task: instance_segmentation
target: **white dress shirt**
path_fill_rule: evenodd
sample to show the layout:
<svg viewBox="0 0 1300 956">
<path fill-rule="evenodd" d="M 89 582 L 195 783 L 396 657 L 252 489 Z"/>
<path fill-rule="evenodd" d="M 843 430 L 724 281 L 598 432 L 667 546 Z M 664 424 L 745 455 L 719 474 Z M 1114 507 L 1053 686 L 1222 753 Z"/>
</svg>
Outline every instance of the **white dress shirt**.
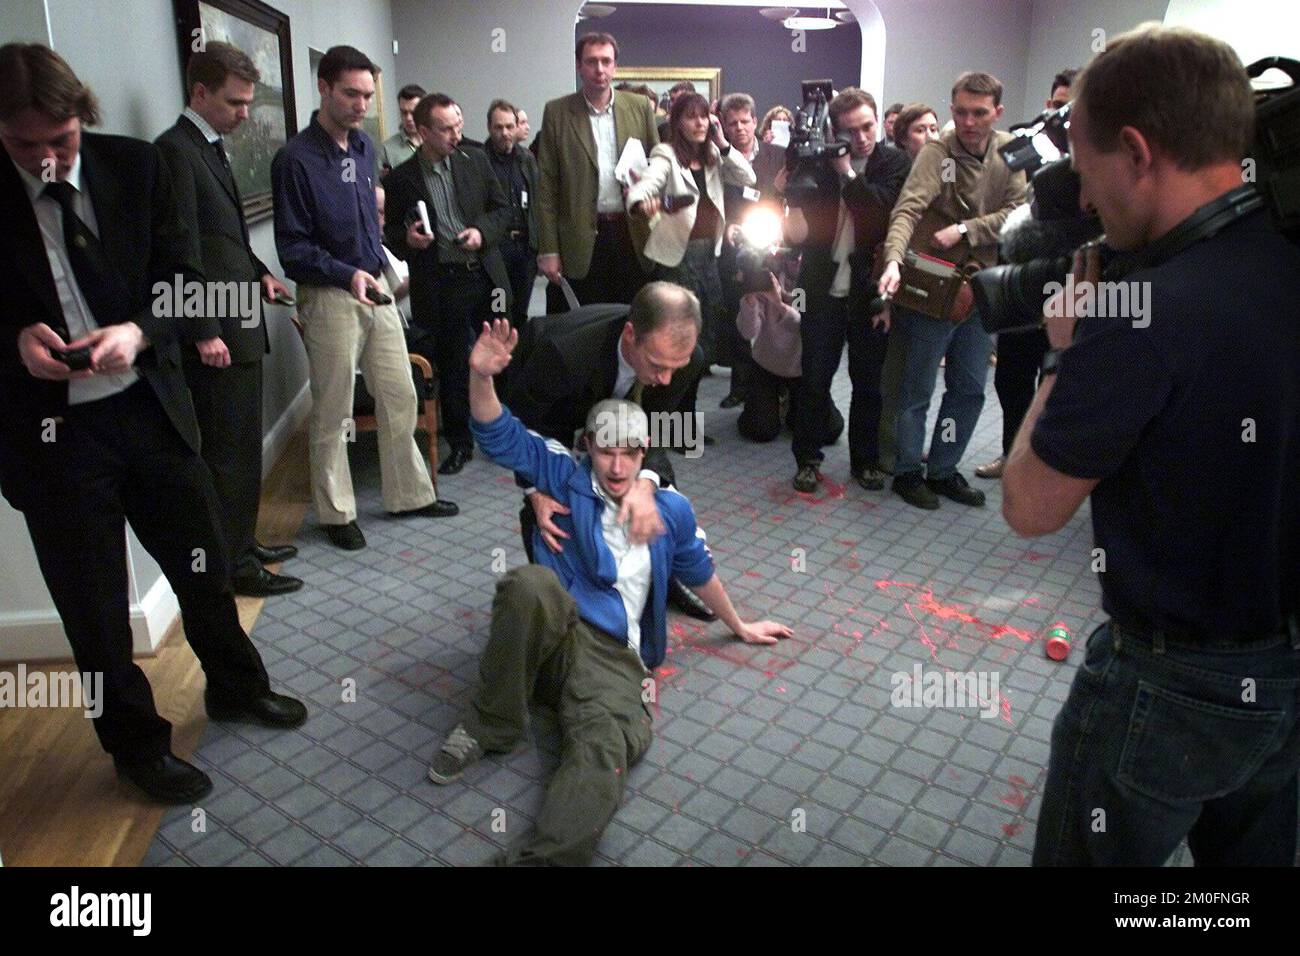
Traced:
<svg viewBox="0 0 1300 956">
<path fill-rule="evenodd" d="M 77 282 L 65 245 L 62 210 L 53 198 L 42 195 L 47 184 L 15 164 L 33 207 L 50 266 L 70 343 L 101 327 L 93 316 Z M 95 374 L 88 378 L 68 381 L 68 402 L 73 405 L 99 400 L 121 392 L 138 381 L 138 374 L 133 368 L 116 375 Z M 95 236 L 99 235 L 93 206 L 81 176 L 81 157 L 79 153 L 65 181 L 75 189 L 73 204 L 77 214 Z"/>
<path fill-rule="evenodd" d="M 640 620 L 648 598 L 652 581 L 652 570 L 649 546 L 645 544 L 633 544 L 628 540 L 627 524 L 619 524 L 618 517 L 620 506 L 607 495 L 593 473 L 592 478 L 593 489 L 605 504 L 601 515 L 603 539 L 613 555 L 617 571 L 615 587 L 623 601 L 627 618 L 627 646 L 639 655 L 641 637 Z"/>
<path fill-rule="evenodd" d="M 597 213 L 622 213 L 624 209 L 622 189 L 614 174 L 618 159 L 618 151 L 614 109 L 614 95 L 612 90 L 609 103 L 603 110 L 599 110 L 585 99 L 597 152 L 599 179 L 597 206 Z"/>
</svg>

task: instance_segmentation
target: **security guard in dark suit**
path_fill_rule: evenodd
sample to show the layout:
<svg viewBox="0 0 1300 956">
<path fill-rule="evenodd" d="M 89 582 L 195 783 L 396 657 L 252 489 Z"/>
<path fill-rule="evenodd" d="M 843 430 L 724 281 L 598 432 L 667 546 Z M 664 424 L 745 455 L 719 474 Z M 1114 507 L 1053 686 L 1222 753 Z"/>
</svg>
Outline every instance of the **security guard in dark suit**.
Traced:
<svg viewBox="0 0 1300 956">
<path fill-rule="evenodd" d="M 98 122 L 94 96 L 55 52 L 37 44 L 0 46 L 0 139 L 8 158 L 0 160 L 0 255 L 12 268 L 10 281 L 0 284 L 0 483 L 0 492 L 25 518 L 43 575 L 81 671 L 102 676 L 102 710 L 94 729 L 122 775 L 156 799 L 176 804 L 197 800 L 213 786 L 205 773 L 170 753 L 170 724 L 157 713 L 148 680 L 132 659 L 125 523 L 159 564 L 178 599 L 185 636 L 204 668 L 208 717 L 290 727 L 306 721 L 306 708 L 296 700 L 272 693 L 262 659 L 238 622 L 210 473 L 198 453 L 199 434 L 180 359 L 181 320 L 153 295 L 154 284 L 202 280 L 175 203 L 168 170 L 154 145 L 123 137 L 82 134 L 82 123 Z"/>
<path fill-rule="evenodd" d="M 209 282 L 241 283 L 245 293 L 236 310 L 234 301 L 196 319 L 195 344 L 183 350 L 185 376 L 192 393 L 202 438 L 202 454 L 212 473 L 221 508 L 220 517 L 232 564 L 232 588 L 239 594 L 262 597 L 296 591 L 303 585 L 300 579 L 267 571 L 262 564 L 282 561 L 297 554 L 293 545 L 265 547 L 255 541 L 262 473 L 262 358 L 270 349 L 261 298 L 288 297 L 288 291 L 252 252 L 240 197 L 222 138 L 246 120 L 259 73 L 247 55 L 232 45 L 214 41 L 190 55 L 185 71 L 191 101 L 179 120 L 156 141 L 169 168 L 179 213 L 190 228 L 191 251 Z"/>
</svg>

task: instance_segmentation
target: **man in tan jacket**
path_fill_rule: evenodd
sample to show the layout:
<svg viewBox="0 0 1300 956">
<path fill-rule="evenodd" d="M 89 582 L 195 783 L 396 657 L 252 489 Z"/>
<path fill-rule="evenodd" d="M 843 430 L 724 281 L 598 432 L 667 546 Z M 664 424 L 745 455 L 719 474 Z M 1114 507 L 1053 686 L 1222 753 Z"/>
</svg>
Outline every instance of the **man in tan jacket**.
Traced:
<svg viewBox="0 0 1300 956">
<path fill-rule="evenodd" d="M 548 278 L 548 314 L 567 310 L 557 284 L 563 276 L 569 281 L 580 303 L 611 302 L 629 303 L 648 278 L 650 263 L 640 257 L 648 234 L 644 223 L 629 219 L 624 210 L 623 186 L 614 178 L 615 167 L 629 139 L 639 138 L 646 154 L 659 142 L 652 106 L 643 95 L 616 91 L 611 87 L 617 67 L 618 43 L 610 34 L 592 33 L 579 38 L 576 47 L 577 68 L 582 84 L 581 91 L 546 103 L 540 137 L 537 209 L 539 222 L 538 271 Z"/>
<path fill-rule="evenodd" d="M 997 235 L 1009 212 L 1026 201 L 1026 178 L 1023 172 L 1013 173 L 997 151 L 1012 135 L 992 128 L 1003 112 L 1001 83 L 988 73 L 963 73 L 953 86 L 951 108 L 955 129 L 921 148 L 893 211 L 883 253 L 886 264 L 879 282 L 879 292 L 893 296 L 900 286 L 900 265 L 920 220 L 948 222 L 919 250 L 959 262 L 974 259 L 986 266 L 997 264 Z M 985 495 L 970 487 L 957 468 L 981 412 L 992 342 L 975 313 L 958 325 L 895 305 L 891 308 L 893 324 L 905 338 L 907 355 L 898 403 L 897 450 L 892 488 L 911 505 L 929 510 L 940 507 L 936 492 L 965 505 L 984 506 Z M 946 358 L 945 389 L 926 464 L 922 462 L 926 415 L 940 361 Z"/>
</svg>

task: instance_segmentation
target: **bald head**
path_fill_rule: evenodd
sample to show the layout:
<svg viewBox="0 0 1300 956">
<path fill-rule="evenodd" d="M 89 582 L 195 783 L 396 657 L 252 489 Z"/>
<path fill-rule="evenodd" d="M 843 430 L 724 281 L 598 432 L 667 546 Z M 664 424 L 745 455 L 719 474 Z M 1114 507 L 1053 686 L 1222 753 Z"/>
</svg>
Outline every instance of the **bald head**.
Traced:
<svg viewBox="0 0 1300 956">
<path fill-rule="evenodd" d="M 702 324 L 700 304 L 697 297 L 684 287 L 667 281 L 653 281 L 642 287 L 631 303 L 629 320 L 638 341 L 656 333 L 670 332 L 672 338 L 681 341 L 688 337 L 692 340 L 692 350 Z"/>
</svg>

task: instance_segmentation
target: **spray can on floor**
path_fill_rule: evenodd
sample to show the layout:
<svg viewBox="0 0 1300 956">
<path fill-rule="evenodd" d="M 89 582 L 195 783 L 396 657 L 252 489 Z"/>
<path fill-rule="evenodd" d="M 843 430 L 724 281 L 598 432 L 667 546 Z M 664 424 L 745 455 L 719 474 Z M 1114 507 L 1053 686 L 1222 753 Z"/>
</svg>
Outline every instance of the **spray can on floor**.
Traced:
<svg viewBox="0 0 1300 956">
<path fill-rule="evenodd" d="M 1051 659 L 1057 661 L 1063 661 L 1068 658 L 1071 647 L 1071 633 L 1068 627 L 1062 622 L 1057 622 L 1047 633 L 1045 641 L 1045 653 Z"/>
</svg>

